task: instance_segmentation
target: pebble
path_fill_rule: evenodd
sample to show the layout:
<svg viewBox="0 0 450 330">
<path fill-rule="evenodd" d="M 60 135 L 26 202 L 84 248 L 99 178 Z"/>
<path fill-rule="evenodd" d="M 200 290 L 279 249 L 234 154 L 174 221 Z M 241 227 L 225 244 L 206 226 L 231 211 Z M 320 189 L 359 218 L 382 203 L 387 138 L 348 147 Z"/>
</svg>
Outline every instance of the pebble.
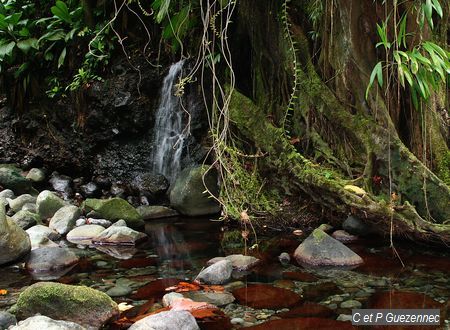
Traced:
<svg viewBox="0 0 450 330">
<path fill-rule="evenodd" d="M 352 315 L 344 314 L 340 314 L 337 319 L 339 321 L 352 321 Z"/>
<path fill-rule="evenodd" d="M 245 321 L 241 318 L 232 318 L 230 322 L 232 323 L 230 324 L 236 325 L 240 325 L 244 324 Z"/>
<path fill-rule="evenodd" d="M 351 309 L 355 309 L 363 307 L 362 306 L 361 302 L 360 302 L 356 300 L 349 300 L 342 302 L 340 305 L 341 308 Z"/>
</svg>

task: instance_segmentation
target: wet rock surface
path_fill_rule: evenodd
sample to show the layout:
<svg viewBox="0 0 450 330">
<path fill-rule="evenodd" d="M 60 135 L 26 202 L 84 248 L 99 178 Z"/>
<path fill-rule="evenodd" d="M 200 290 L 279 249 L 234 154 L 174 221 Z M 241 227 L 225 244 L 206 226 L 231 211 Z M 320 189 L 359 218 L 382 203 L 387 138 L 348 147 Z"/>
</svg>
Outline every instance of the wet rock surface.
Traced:
<svg viewBox="0 0 450 330">
<path fill-rule="evenodd" d="M 3 205 L 0 205 L 0 265 L 13 261 L 25 255 L 30 251 L 31 247 L 31 243 L 29 238 L 26 232 L 18 225 L 12 220 L 7 217 L 5 213 L 5 209 Z"/>
</svg>

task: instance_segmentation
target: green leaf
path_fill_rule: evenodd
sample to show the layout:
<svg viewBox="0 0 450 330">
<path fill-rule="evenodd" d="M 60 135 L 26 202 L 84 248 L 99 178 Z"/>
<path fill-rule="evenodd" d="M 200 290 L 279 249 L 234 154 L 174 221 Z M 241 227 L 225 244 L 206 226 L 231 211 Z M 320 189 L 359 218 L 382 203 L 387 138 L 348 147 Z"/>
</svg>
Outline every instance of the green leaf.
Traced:
<svg viewBox="0 0 450 330">
<path fill-rule="evenodd" d="M 426 1 L 423 5 L 423 10 L 426 18 L 431 28 L 432 30 L 434 26 L 432 18 L 432 14 L 433 8 L 431 0 L 426 0 Z"/>
<path fill-rule="evenodd" d="M 67 23 L 72 23 L 72 20 L 66 4 L 62 1 L 56 1 L 56 5 L 51 7 L 51 12 L 57 17 L 63 21 Z"/>
<path fill-rule="evenodd" d="M 432 0 L 433 6 L 438 15 L 442 18 L 443 16 L 443 11 L 441 6 L 438 0 Z"/>
<path fill-rule="evenodd" d="M 413 78 L 406 65 L 402 64 L 401 63 L 402 70 L 406 79 L 411 87 L 415 84 L 414 83 Z"/>
<path fill-rule="evenodd" d="M 5 17 L 5 22 L 6 22 L 13 25 L 14 27 L 18 23 L 22 15 L 22 12 L 18 12 L 20 13 L 15 13 L 9 16 Z"/>
<path fill-rule="evenodd" d="M 58 59 L 58 69 L 63 65 L 66 55 L 66 46 L 62 51 Z"/>
<path fill-rule="evenodd" d="M 171 0 L 162 0 L 161 3 L 158 13 L 156 17 L 156 21 L 159 25 L 162 21 L 168 14 Z"/>
<path fill-rule="evenodd" d="M 23 37 L 27 37 L 30 36 L 30 32 L 28 28 L 27 27 L 23 27 L 19 32 L 19 36 Z"/>
<path fill-rule="evenodd" d="M 400 83 L 403 88 L 405 87 L 405 79 L 403 70 L 401 65 L 399 65 L 397 66 L 398 70 L 398 76 Z"/>
<path fill-rule="evenodd" d="M 399 32 L 397 40 L 398 47 L 399 46 L 402 44 L 406 49 L 406 29 L 407 17 L 405 13 L 402 18 L 401 17 Z"/>
<path fill-rule="evenodd" d="M 6 56 L 10 56 L 11 55 L 14 48 L 16 44 L 14 41 L 11 41 L 11 42 L 0 45 L 0 59 L 2 59 Z"/>
<path fill-rule="evenodd" d="M 381 80 L 382 78 L 382 62 L 378 62 L 372 71 L 372 74 L 371 72 L 369 83 L 366 90 L 365 96 L 366 100 L 368 98 L 368 94 L 374 82 L 375 78 L 375 77 L 379 76 L 379 72 L 381 72 Z M 382 82 L 381 85 L 379 86 L 382 86 Z"/>
<path fill-rule="evenodd" d="M 418 98 L 417 93 L 416 86 L 413 86 L 411 89 L 411 97 L 414 108 L 418 110 L 419 108 Z"/>
<path fill-rule="evenodd" d="M 41 37 L 39 40 L 40 43 L 43 40 L 54 41 L 63 40 L 65 37 L 65 31 L 62 29 L 57 29 L 59 30 L 55 30 L 48 32 L 42 36 Z"/>
<path fill-rule="evenodd" d="M 377 79 L 380 86 L 381 87 L 383 87 L 383 79 L 382 64 L 380 61 L 376 66 L 375 68 L 377 72 Z"/>
<path fill-rule="evenodd" d="M 25 54 L 28 53 L 31 48 L 38 49 L 38 40 L 35 38 L 27 38 L 29 39 L 21 40 L 18 42 L 17 43 L 17 47 L 25 53 Z"/>
</svg>

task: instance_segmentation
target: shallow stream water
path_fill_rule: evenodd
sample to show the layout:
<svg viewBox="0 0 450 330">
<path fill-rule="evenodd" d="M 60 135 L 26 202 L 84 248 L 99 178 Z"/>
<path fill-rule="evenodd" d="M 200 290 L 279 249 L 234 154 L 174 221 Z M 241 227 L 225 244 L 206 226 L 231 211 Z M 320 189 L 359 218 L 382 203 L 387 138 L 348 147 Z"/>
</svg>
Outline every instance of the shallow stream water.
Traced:
<svg viewBox="0 0 450 330">
<path fill-rule="evenodd" d="M 250 254 L 263 260 L 251 273 L 237 274 L 230 284 L 225 285 L 226 290 L 232 292 L 237 288 L 257 286 L 255 291 L 249 290 L 244 297 L 220 307 L 228 321 L 224 323 L 201 325 L 202 329 L 240 328 L 246 326 L 252 326 L 272 320 L 296 317 L 308 317 L 348 320 L 352 308 L 412 308 L 429 307 L 430 302 L 441 308 L 442 328 L 448 328 L 450 316 L 449 310 L 450 286 L 450 254 L 448 249 L 432 249 L 403 242 L 396 242 L 395 247 L 401 260 L 395 255 L 387 242 L 378 238 L 366 239 L 348 246 L 364 259 L 364 265 L 352 270 L 326 269 L 306 269 L 296 263 L 293 257 L 287 266 L 280 263 L 277 256 L 283 251 L 291 255 L 305 237 L 284 234 L 269 238 L 258 236 L 258 245 L 252 249 L 223 243 L 222 223 L 203 218 L 195 219 L 176 218 L 171 220 L 147 222 L 145 230 L 149 237 L 148 241 L 140 245 L 136 249 L 128 247 L 124 249 L 83 247 L 64 242 L 60 243 L 74 248 L 82 258 L 80 263 L 56 281 L 68 284 L 85 285 L 109 293 L 117 303 L 123 302 L 135 306 L 147 305 L 146 312 L 161 308 L 161 297 L 166 293 L 165 288 L 176 284 L 181 281 L 192 281 L 210 258 L 237 253 Z M 0 289 L 8 289 L 8 294 L 0 296 L 0 310 L 7 310 L 17 299 L 19 293 L 27 286 L 37 281 L 20 263 L 0 268 Z M 293 291 L 301 296 L 301 301 L 290 307 L 285 307 L 286 297 L 279 293 L 271 296 L 273 286 Z M 249 300 L 269 299 L 268 307 L 258 308 Z"/>
</svg>

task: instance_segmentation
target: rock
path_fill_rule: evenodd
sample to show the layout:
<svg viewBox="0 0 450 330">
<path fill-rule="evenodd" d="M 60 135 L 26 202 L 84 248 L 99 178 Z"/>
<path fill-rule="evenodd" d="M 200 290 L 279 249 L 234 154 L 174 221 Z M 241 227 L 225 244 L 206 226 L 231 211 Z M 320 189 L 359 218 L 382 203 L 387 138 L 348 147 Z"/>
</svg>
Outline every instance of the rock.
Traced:
<svg viewBox="0 0 450 330">
<path fill-rule="evenodd" d="M 197 216 L 202 215 L 215 214 L 220 212 L 220 204 L 213 198 L 211 198 L 209 193 L 204 191 L 206 190 L 205 185 L 212 195 L 218 196 L 219 190 L 217 182 L 217 176 L 216 172 L 212 170 L 207 172 L 209 166 L 199 166 L 197 167 L 184 169 L 178 176 L 170 192 L 170 205 L 179 212 L 184 215 L 191 216 Z M 202 177 L 206 172 L 206 175 L 204 179 L 205 183 L 204 185 Z"/>
<path fill-rule="evenodd" d="M 182 294 L 174 292 L 170 292 L 172 293 L 168 293 L 163 296 L 162 301 L 164 307 L 169 307 L 171 306 L 173 301 L 177 299 L 181 299 L 185 297 Z"/>
<path fill-rule="evenodd" d="M 92 239 L 93 244 L 102 245 L 133 245 L 149 237 L 145 234 L 137 231 L 123 225 L 125 223 L 117 222 L 102 232 L 97 236 Z"/>
<path fill-rule="evenodd" d="M 117 304 L 106 294 L 97 290 L 83 286 L 77 286 L 48 282 L 39 282 L 30 286 L 21 293 L 18 299 L 16 307 L 16 316 L 20 319 L 24 319 L 38 313 L 54 319 L 69 321 L 77 323 L 87 328 L 93 328 L 97 329 L 101 327 L 110 319 L 116 317 L 119 313 Z"/>
<path fill-rule="evenodd" d="M 288 253 L 284 252 L 282 253 L 278 256 L 278 259 L 282 265 L 286 266 L 287 265 L 290 263 L 290 255 Z"/>
<path fill-rule="evenodd" d="M 278 313 L 277 316 L 284 318 L 312 317 L 318 317 L 329 318 L 334 316 L 334 312 L 329 308 L 319 304 L 315 303 L 307 302 L 309 303 L 305 303 L 298 307 L 295 307 L 286 312 Z"/>
<path fill-rule="evenodd" d="M 25 231 L 12 220 L 5 216 L 5 209 L 4 205 L 0 205 L 0 265 L 16 260 L 28 253 L 31 249 L 31 244 L 30 239 Z"/>
<path fill-rule="evenodd" d="M 348 300 L 346 301 L 345 301 L 340 304 L 340 308 L 347 309 L 358 309 L 362 307 L 362 303 L 356 300 Z"/>
<path fill-rule="evenodd" d="M 32 182 L 21 175 L 19 169 L 9 166 L 5 167 L 5 165 L 0 165 L 0 184 L 3 188 L 12 190 L 16 194 L 24 194 L 29 193 L 33 191 L 32 186 Z"/>
<path fill-rule="evenodd" d="M 98 225 L 102 226 L 106 228 L 111 226 L 112 224 L 112 222 L 108 220 L 104 219 L 102 219 L 88 218 L 86 221 L 87 224 Z M 126 223 L 125 224 L 126 226 Z"/>
<path fill-rule="evenodd" d="M 239 304 L 259 309 L 274 309 L 289 308 L 299 303 L 301 299 L 301 297 L 293 291 L 281 288 L 277 288 L 270 285 L 262 284 L 254 284 L 246 287 L 237 289 L 232 292 L 233 295 Z"/>
<path fill-rule="evenodd" d="M 11 328 L 8 330 L 34 330 L 38 329 L 53 330 L 86 330 L 86 328 L 81 326 L 78 324 L 70 321 L 54 320 L 46 316 L 41 315 L 37 315 L 28 318 L 24 321 L 20 321 L 18 325 Z"/>
<path fill-rule="evenodd" d="M 54 241 L 59 239 L 60 238 L 60 234 L 49 228 L 43 225 L 36 225 L 26 230 L 26 232 L 30 238 L 32 249 L 39 247 L 41 243 L 46 242 L 46 240 Z"/>
<path fill-rule="evenodd" d="M 34 203 L 27 203 L 23 205 L 21 210 L 26 211 L 27 211 L 37 214 L 36 204 Z"/>
<path fill-rule="evenodd" d="M 100 189 L 109 190 L 111 187 L 111 183 L 110 179 L 104 176 L 98 175 L 100 176 L 95 177 L 94 179 L 94 183 L 96 183 L 99 187 Z"/>
<path fill-rule="evenodd" d="M 204 302 L 209 303 L 216 306 L 222 306 L 227 305 L 231 303 L 235 300 L 234 296 L 231 293 L 227 292 L 214 292 L 194 291 L 190 291 L 192 292 L 187 292 L 185 293 L 185 297 L 192 299 L 193 301 L 200 302 Z"/>
<path fill-rule="evenodd" d="M 131 326 L 128 330 L 175 330 L 173 329 L 182 330 L 200 330 L 193 316 L 189 312 L 185 311 L 164 311 L 144 318 L 138 321 Z"/>
<path fill-rule="evenodd" d="M 133 246 L 104 246 L 96 245 L 95 248 L 99 251 L 109 255 L 117 259 L 122 259 L 124 260 L 132 258 L 137 252 L 138 250 Z"/>
<path fill-rule="evenodd" d="M 206 264 L 211 265 L 219 261 L 224 260 L 228 260 L 232 262 L 232 264 L 233 270 L 242 271 L 246 271 L 250 269 L 256 265 L 260 262 L 260 260 L 252 256 L 245 256 L 241 254 L 233 254 L 235 255 L 231 255 L 224 257 L 218 257 L 211 259 Z"/>
<path fill-rule="evenodd" d="M 36 203 L 36 197 L 32 196 L 29 194 L 24 194 L 19 196 L 14 199 L 7 199 L 9 203 L 10 208 L 15 212 L 17 212 L 22 209 L 23 206 L 28 203 Z"/>
<path fill-rule="evenodd" d="M 80 190 L 83 197 L 88 198 L 96 198 L 101 196 L 101 190 L 94 182 L 90 182 L 88 183 L 80 186 Z"/>
<path fill-rule="evenodd" d="M 336 320 L 339 321 L 350 321 L 351 323 L 352 319 L 352 315 L 348 314 L 340 314 L 337 318 Z"/>
<path fill-rule="evenodd" d="M 117 197 L 121 198 L 125 198 L 126 197 L 127 187 L 121 182 L 114 182 L 111 186 L 110 191 L 111 195 Z"/>
<path fill-rule="evenodd" d="M 165 194 L 169 187 L 169 182 L 165 176 L 160 174 L 145 173 L 140 175 L 139 175 L 133 180 L 132 185 L 134 189 L 139 191 L 143 195 L 147 196 L 150 198 L 159 198 Z"/>
<path fill-rule="evenodd" d="M 214 263 L 210 266 L 204 269 L 197 275 L 196 280 L 202 283 L 211 284 L 215 285 L 218 284 L 222 284 L 226 282 L 230 279 L 233 270 L 233 266 L 231 260 L 221 260 Z"/>
<path fill-rule="evenodd" d="M 7 328 L 12 325 L 16 325 L 17 321 L 15 316 L 12 314 L 8 312 L 2 311 L 0 311 L 0 328 L 1 330 L 5 329 L 9 329 Z"/>
<path fill-rule="evenodd" d="M 27 229 L 35 225 L 40 221 L 40 217 L 36 214 L 25 210 L 21 210 L 12 216 L 11 219 L 18 225 L 23 229 Z"/>
<path fill-rule="evenodd" d="M 143 219 L 146 220 L 178 216 L 179 214 L 178 212 L 168 207 L 162 206 L 158 206 L 142 205 L 144 206 L 140 206 L 136 209 Z"/>
<path fill-rule="evenodd" d="M 36 202 L 36 208 L 38 213 L 42 219 L 50 218 L 61 208 L 66 205 L 64 201 L 59 197 L 52 192 L 47 190 L 43 190 L 38 196 Z"/>
<path fill-rule="evenodd" d="M 344 230 L 337 230 L 332 233 L 332 237 L 341 242 L 346 243 L 354 242 L 358 240 L 359 238 L 356 236 L 350 234 Z"/>
<path fill-rule="evenodd" d="M 230 320 L 231 324 L 236 325 L 240 325 L 244 324 L 245 321 L 241 318 L 234 318 Z"/>
<path fill-rule="evenodd" d="M 0 192 L 0 198 L 4 198 L 7 199 L 5 198 L 14 199 L 15 197 L 15 195 L 13 191 L 9 189 L 5 189 Z"/>
<path fill-rule="evenodd" d="M 74 252 L 67 248 L 55 247 L 43 247 L 32 250 L 26 263 L 26 267 L 35 279 L 46 280 L 56 279 L 62 276 L 70 270 L 74 265 L 78 263 L 79 259 Z"/>
<path fill-rule="evenodd" d="M 57 232 L 62 235 L 67 234 L 71 229 L 75 227 L 75 222 L 79 217 L 81 213 L 79 208 L 75 206 L 71 205 L 66 205 L 68 206 L 64 206 L 57 211 L 50 220 L 49 227 Z"/>
<path fill-rule="evenodd" d="M 350 214 L 343 223 L 342 226 L 344 230 L 351 234 L 361 236 L 367 236 L 374 233 L 375 232 L 373 226 L 363 221 L 357 217 Z"/>
<path fill-rule="evenodd" d="M 121 219 L 125 220 L 128 226 L 134 228 L 139 228 L 145 225 L 141 216 L 134 207 L 124 200 L 120 198 L 116 197 L 115 198 L 105 199 L 86 199 L 83 205 L 84 208 L 87 212 L 92 210 L 96 212 L 101 217 L 109 220 L 114 222 Z"/>
<path fill-rule="evenodd" d="M 122 285 L 116 285 L 108 290 L 106 293 L 108 296 L 113 297 L 120 297 L 129 295 L 133 290 L 133 289 L 128 286 Z"/>
<path fill-rule="evenodd" d="M 322 224 L 318 227 L 318 228 L 327 233 L 331 232 L 333 230 L 333 226 L 332 226 L 329 224 L 324 223 Z"/>
<path fill-rule="evenodd" d="M 44 170 L 37 168 L 33 168 L 31 169 L 30 169 L 26 177 L 28 179 L 33 182 L 38 183 L 42 182 L 44 181 L 46 176 Z"/>
<path fill-rule="evenodd" d="M 321 329 L 334 329 L 345 330 L 356 329 L 350 322 L 345 322 L 337 321 L 332 319 L 312 317 L 300 318 L 277 319 L 262 323 L 254 326 L 246 327 L 245 330 L 271 330 L 275 329 L 280 330 L 291 330 L 293 329 L 298 330 Z"/>
<path fill-rule="evenodd" d="M 63 175 L 58 174 L 60 173 L 54 172 L 53 172 L 49 181 L 55 191 L 62 193 L 65 199 L 73 195 L 72 183 L 72 179 L 70 177 Z"/>
<path fill-rule="evenodd" d="M 76 244 L 82 244 L 86 245 L 91 244 L 92 239 L 96 237 L 106 229 L 102 226 L 98 225 L 94 225 L 88 224 L 89 225 L 84 225 L 77 227 L 73 229 L 66 235 L 66 239 L 70 242 Z"/>
<path fill-rule="evenodd" d="M 83 226 L 87 224 L 87 219 L 83 218 L 80 218 L 76 220 L 75 225 L 76 227 Z"/>
<path fill-rule="evenodd" d="M 363 263 L 363 259 L 343 244 L 331 237 L 320 229 L 316 229 L 298 246 L 294 253 L 294 256 L 299 263 L 314 266 L 355 266 Z"/>
</svg>

